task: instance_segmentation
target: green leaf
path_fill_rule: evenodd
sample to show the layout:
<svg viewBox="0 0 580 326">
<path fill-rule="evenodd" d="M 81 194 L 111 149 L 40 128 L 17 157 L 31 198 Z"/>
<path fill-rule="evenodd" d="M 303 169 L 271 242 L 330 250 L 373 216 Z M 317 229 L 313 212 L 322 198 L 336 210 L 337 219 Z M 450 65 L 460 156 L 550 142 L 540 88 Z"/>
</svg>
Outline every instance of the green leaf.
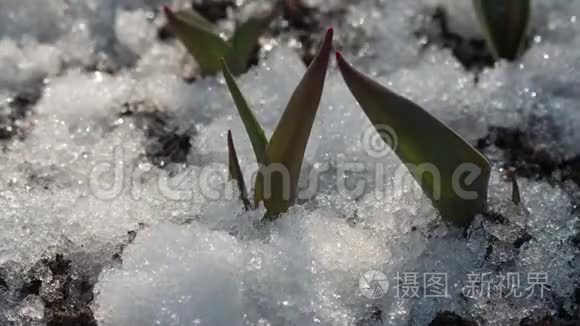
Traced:
<svg viewBox="0 0 580 326">
<path fill-rule="evenodd" d="M 383 138 L 403 162 L 439 211 L 443 218 L 458 225 L 464 226 L 470 223 L 475 214 L 483 213 L 486 207 L 487 189 L 490 172 L 490 166 L 486 158 L 453 131 L 416 104 L 398 95 L 377 83 L 353 68 L 337 53 L 338 66 L 347 85 L 369 119 Z M 386 127 L 390 132 L 388 136 L 384 131 Z M 478 175 L 465 175 L 471 172 Z M 398 141 L 392 141 L 393 136 Z"/>
<path fill-rule="evenodd" d="M 248 197 L 244 179 L 235 148 L 231 131 L 228 130 L 227 138 L 228 150 L 228 156 L 229 176 L 230 180 L 236 180 L 240 194 L 240 198 L 242 201 L 246 210 L 248 210 L 251 206 Z"/>
<path fill-rule="evenodd" d="M 518 58 L 522 51 L 525 44 L 526 35 L 530 19 L 530 0 L 473 0 L 474 7 L 477 13 L 478 18 L 483 29 L 487 42 L 496 58 L 503 58 L 509 60 L 514 60 Z"/>
<path fill-rule="evenodd" d="M 274 131 L 267 148 L 267 154 L 271 164 L 261 168 L 256 180 L 255 201 L 256 205 L 263 200 L 267 209 L 267 217 L 273 218 L 279 214 L 286 211 L 296 198 L 299 178 L 304 155 L 311 130 L 319 105 L 324 85 L 332 44 L 333 29 L 329 29 L 326 34 L 316 57 L 308 68 L 299 84 L 293 93 L 279 123 Z"/>
<path fill-rule="evenodd" d="M 521 201 L 521 199 L 519 187 L 517 181 L 517 177 L 514 175 L 512 178 L 512 194 L 511 199 L 514 205 L 520 205 Z"/>
<path fill-rule="evenodd" d="M 243 122 L 251 143 L 258 163 L 266 166 L 269 162 L 266 151 L 268 141 L 261 126 L 255 117 L 234 79 L 227 65 L 223 59 L 222 62 L 222 71 L 238 112 Z"/>
<path fill-rule="evenodd" d="M 232 50 L 231 46 L 212 30 L 196 19 L 190 18 L 195 16 L 195 14 L 186 14 L 182 12 L 178 15 L 172 12 L 168 7 L 164 7 L 164 11 L 170 27 L 179 39 L 194 57 L 199 65 L 203 75 L 213 74 L 217 72 L 221 69 L 220 60 L 223 57 L 227 57 Z"/>
<path fill-rule="evenodd" d="M 230 63 L 234 76 L 244 72 L 247 68 L 252 55 L 258 44 L 259 38 L 268 28 L 273 19 L 277 14 L 278 10 L 278 6 L 275 6 L 270 12 L 250 18 L 237 27 L 230 41 L 234 51 L 232 54 L 232 58 L 228 58 L 228 62 Z"/>
</svg>

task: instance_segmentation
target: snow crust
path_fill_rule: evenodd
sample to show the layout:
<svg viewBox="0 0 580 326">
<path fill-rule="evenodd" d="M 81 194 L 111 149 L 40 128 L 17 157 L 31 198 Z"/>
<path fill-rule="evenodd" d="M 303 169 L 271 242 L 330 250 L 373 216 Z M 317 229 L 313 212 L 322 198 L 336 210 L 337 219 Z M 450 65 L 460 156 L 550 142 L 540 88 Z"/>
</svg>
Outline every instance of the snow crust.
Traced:
<svg viewBox="0 0 580 326">
<path fill-rule="evenodd" d="M 491 209 L 506 218 L 502 222 L 479 216 L 467 232 L 446 226 L 396 156 L 382 144 L 333 65 L 329 72 L 321 105 L 305 157 L 300 203 L 270 225 L 262 223 L 263 209 L 244 212 L 233 185 L 227 182 L 226 130 L 232 130 L 241 163 L 249 177 L 255 169 L 254 155 L 222 77 L 209 77 L 189 84 L 181 78 L 188 59 L 182 47 L 173 40 L 160 41 L 156 34 L 163 21 L 158 0 L 86 0 L 62 1 L 2 0 L 0 10 L 0 119 L 16 110 L 11 104 L 22 91 L 38 90 L 40 99 L 30 105 L 30 116 L 17 123 L 24 136 L 1 141 L 0 168 L 0 325 L 45 325 L 43 293 L 21 296 L 21 289 L 35 277 L 50 282 L 54 277 L 49 270 L 32 276 L 28 271 L 44 258 L 62 254 L 98 279 L 92 310 L 100 325 L 428 325 L 439 311 L 449 311 L 491 325 L 504 325 L 527 317 L 555 314 L 560 307 L 572 315 L 578 312 L 573 293 L 578 286 L 578 248 L 571 239 L 578 236 L 577 185 L 571 181 L 555 183 L 545 179 L 518 178 L 524 205 L 517 207 L 510 202 L 512 189 L 503 166 L 510 154 L 492 143 L 484 152 L 495 163 L 489 199 Z M 467 71 L 448 49 L 427 45 L 414 34 L 421 19 L 440 6 L 450 18 L 449 28 L 467 38 L 482 37 L 468 1 L 426 0 L 379 0 L 348 3 L 346 17 L 334 26 L 346 56 L 382 83 L 419 103 L 475 145 L 494 128 L 516 129 L 528 137 L 532 147 L 559 164 L 580 156 L 580 21 L 580 2 L 571 0 L 534 0 L 531 45 L 519 62 L 500 62 L 480 72 Z M 241 88 L 269 136 L 305 69 L 293 46 L 271 41 L 259 64 L 237 79 Z M 391 291 L 376 301 L 362 296 L 358 280 L 368 270 L 379 270 L 391 277 L 402 272 L 446 272 L 449 280 L 449 298 L 396 298 Z M 462 289 L 467 273 L 489 272 L 495 279 L 508 272 L 549 274 L 550 294 L 543 298 L 463 298 Z M 158 145 L 137 122 L 135 114 L 166 114 L 164 129 L 188 136 L 191 147 L 185 163 L 155 165 L 148 157 L 150 146 Z M 324 4 L 325 9 L 343 7 L 346 1 L 308 1 L 312 5 Z M 127 233 L 137 231 L 135 240 L 128 244 Z M 372 317 L 379 310 L 381 321 Z"/>
</svg>

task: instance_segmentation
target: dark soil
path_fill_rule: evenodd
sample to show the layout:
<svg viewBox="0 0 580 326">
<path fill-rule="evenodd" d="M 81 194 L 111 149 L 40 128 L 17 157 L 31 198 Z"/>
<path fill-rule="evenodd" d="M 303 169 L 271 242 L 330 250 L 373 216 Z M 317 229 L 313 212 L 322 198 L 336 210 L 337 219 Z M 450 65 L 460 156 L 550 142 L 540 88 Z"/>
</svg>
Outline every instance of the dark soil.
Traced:
<svg viewBox="0 0 580 326">
<path fill-rule="evenodd" d="M 526 318 L 521 321 L 519 325 L 522 326 L 580 326 L 580 320 L 564 320 L 557 317 L 551 316 L 547 316 L 542 318 L 536 319 L 530 318 Z"/>
<path fill-rule="evenodd" d="M 39 87 L 34 89 L 22 92 L 15 96 L 5 105 L 0 105 L 0 141 L 9 140 L 15 138 L 23 139 L 27 132 L 26 123 L 27 119 L 32 113 L 32 109 L 39 99 L 41 95 L 41 91 Z"/>
<path fill-rule="evenodd" d="M 31 269 L 29 273 L 32 277 L 31 281 L 21 289 L 21 294 L 23 298 L 30 294 L 39 295 L 44 302 L 45 308 L 45 321 L 48 326 L 96 326 L 97 324 L 92 312 L 89 307 L 93 299 L 93 289 L 95 280 L 84 273 L 69 260 L 65 259 L 62 255 L 57 255 L 52 259 L 44 259 L 39 262 Z M 54 288 L 50 295 L 40 292 L 44 281 L 34 278 L 42 268 L 49 268 L 52 274 L 52 279 L 48 285 Z"/>
<path fill-rule="evenodd" d="M 43 259 L 30 271 L 30 275 L 37 275 L 36 269 L 47 267 L 51 271 L 58 296 L 54 297 L 43 296 L 41 292 L 43 281 L 32 277 L 20 291 L 23 298 L 29 294 L 40 295 L 45 304 L 45 322 L 50 326 L 96 326 L 96 321 L 89 307 L 93 299 L 93 288 L 96 280 L 62 255 L 57 255 L 51 259 Z M 496 127 L 490 129 L 489 135 L 479 141 L 477 147 L 482 151 L 492 145 L 505 151 L 507 160 L 502 163 L 505 168 L 514 171 L 515 175 L 527 178 L 544 179 L 560 184 L 568 179 L 580 186 L 580 157 L 567 160 L 559 160 L 536 146 L 532 135 L 521 130 Z M 190 134 L 176 129 L 171 123 L 174 118 L 170 114 L 158 111 L 140 112 L 128 106 L 122 116 L 133 119 L 147 137 L 146 155 L 148 160 L 157 166 L 164 167 L 172 163 L 185 163 L 192 148 Z M 296 38 L 301 45 L 299 51 L 303 61 L 307 66 L 312 61 L 317 50 L 320 36 L 330 23 L 344 15 L 346 11 L 322 12 L 316 8 L 311 8 L 296 0 L 285 0 L 282 9 L 282 17 L 273 24 L 270 34 L 278 36 L 283 33 Z M 479 71 L 494 64 L 494 60 L 483 39 L 466 39 L 448 28 L 446 11 L 440 8 L 426 16 L 421 26 L 415 33 L 417 37 L 426 39 L 425 46 L 436 46 L 450 49 L 459 62 L 468 70 Z M 17 95 L 4 108 L 0 107 L 0 140 L 23 138 L 27 132 L 22 123 L 31 113 L 31 109 L 40 97 L 40 91 L 28 91 Z M 234 0 L 192 0 L 192 7 L 210 21 L 216 22 L 227 17 L 228 10 L 237 10 Z M 579 321 L 563 314 L 538 318 L 525 318 L 520 322 L 520 326 L 566 325 L 580 325 Z M 444 311 L 438 313 L 429 326 L 478 326 L 477 322 L 462 317 L 454 312 Z M 127 241 L 119 245 L 118 252 L 111 257 L 114 262 L 121 263 L 124 250 L 135 238 L 138 232 L 143 226 L 127 233 Z M 517 249 L 533 238 L 524 232 L 512 245 Z M 485 217 L 496 223 L 502 224 L 507 222 L 504 216 L 491 212 Z M 164 40 L 175 37 L 164 27 L 159 30 L 158 37 Z M 373 310 L 368 319 L 370 321 L 382 322 L 380 310 Z M 580 305 L 580 283 L 574 294 L 576 303 Z M 5 281 L 0 277 L 0 289 L 9 287 Z M 93 67 L 97 71 L 108 71 L 108 67 Z M 580 232 L 576 240 L 580 249 Z M 258 59 L 257 52 L 252 64 L 256 64 Z M 491 245 L 487 256 L 494 253 Z M 556 180 L 554 172 L 560 172 Z"/>
<path fill-rule="evenodd" d="M 193 9 L 209 21 L 215 23 L 223 19 L 227 18 L 227 14 L 228 10 L 233 10 L 237 8 L 235 1 L 229 0 L 191 0 L 191 8 Z M 175 38 L 175 36 L 168 26 L 164 24 L 158 31 L 157 37 L 161 40 L 166 40 Z"/>
<path fill-rule="evenodd" d="M 316 8 L 306 6 L 301 0 L 281 0 L 279 10 L 280 16 L 274 20 L 270 30 L 265 33 L 266 36 L 270 35 L 274 37 L 278 37 L 282 34 L 295 38 L 300 44 L 299 51 L 303 62 L 308 65 L 312 62 L 318 49 L 320 37 L 325 30 L 332 25 L 332 22 L 341 19 L 346 13 L 346 9 L 341 9 L 329 12 L 323 12 Z M 237 10 L 235 1 L 227 0 L 192 0 L 192 7 L 205 18 L 214 23 L 226 18 L 228 10 Z M 169 40 L 175 37 L 168 26 L 163 26 L 158 31 L 158 38 L 161 40 Z M 250 67 L 258 64 L 260 47 L 258 45 L 248 65 Z"/>
<path fill-rule="evenodd" d="M 566 186 L 566 182 L 571 182 L 580 188 L 580 156 L 573 157 L 568 159 L 561 158 L 551 153 L 544 147 L 538 145 L 537 135 L 533 132 L 527 130 L 534 130 L 530 125 L 523 130 L 519 129 L 510 129 L 499 127 L 494 127 L 490 128 L 489 133 L 486 137 L 479 140 L 476 146 L 479 150 L 483 151 L 492 145 L 504 151 L 505 159 L 503 162 L 498 162 L 505 170 L 512 171 L 516 176 L 530 179 L 541 180 L 545 180 L 554 185 L 558 185 L 567 192 L 574 206 L 576 212 L 580 213 L 580 197 L 576 191 Z M 545 131 L 544 135 L 553 134 L 552 136 L 557 138 L 558 129 L 553 126 Z M 577 237 L 577 242 L 580 246 L 580 225 Z M 546 125 L 552 125 L 548 122 L 541 122 Z"/>
<path fill-rule="evenodd" d="M 483 38 L 466 39 L 462 36 L 449 29 L 448 22 L 447 13 L 444 8 L 439 7 L 431 14 L 426 14 L 421 21 L 420 27 L 415 33 L 416 37 L 425 40 L 424 47 L 432 46 L 436 46 L 450 49 L 459 62 L 468 70 L 480 71 L 484 68 L 493 66 L 495 61 Z"/>
<path fill-rule="evenodd" d="M 296 38 L 301 44 L 301 48 L 300 50 L 302 59 L 305 65 L 309 65 L 314 58 L 317 50 L 317 40 L 313 39 L 313 35 L 319 34 L 322 30 L 320 19 L 320 14 L 316 9 L 305 6 L 302 2 L 298 1 L 289 0 L 284 2 L 282 17 L 287 24 L 287 27 L 281 29 L 287 32 L 293 32 Z"/>
<path fill-rule="evenodd" d="M 565 182 L 570 181 L 580 187 L 580 157 L 575 157 L 571 159 L 560 159 L 557 155 L 547 152 L 545 148 L 538 146 L 536 136 L 526 130 L 534 130 L 533 126 L 528 126 L 525 130 L 496 127 L 491 128 L 487 137 L 479 140 L 476 148 L 483 150 L 492 145 L 504 151 L 505 160 L 499 163 L 511 174 L 510 178 L 516 176 L 530 179 L 543 180 L 566 189 Z M 569 315 L 559 302 L 563 301 L 563 298 L 553 298 L 558 307 L 559 314 L 542 317 L 529 317 L 522 320 L 520 325 L 524 326 L 563 325 L 580 325 L 577 311 L 575 316 Z M 513 244 L 514 248 L 518 249 L 533 238 L 524 231 Z M 506 223 L 505 218 L 499 214 L 490 213 L 486 218 L 495 223 Z M 569 240 L 580 249 L 580 232 Z M 557 128 L 548 127 L 545 134 L 557 137 Z M 572 299 L 578 304 L 580 300 L 580 288 L 576 288 Z M 569 192 L 572 201 L 578 208 L 579 198 L 574 197 L 574 191 Z M 531 124 L 541 123 L 546 126 L 552 126 L 548 121 L 536 121 Z M 488 255 L 492 254 L 493 246 L 488 247 Z"/>
<path fill-rule="evenodd" d="M 141 223 L 139 223 L 138 228 L 137 230 L 132 230 L 127 232 L 127 241 L 119 245 L 118 248 L 117 252 L 113 254 L 112 258 L 114 262 L 121 264 L 123 260 L 122 259 L 123 253 L 127 246 L 129 246 L 135 239 L 139 231 L 143 230 L 146 226 L 145 224 Z"/>
<path fill-rule="evenodd" d="M 433 320 L 428 326 L 478 326 L 477 323 L 468 319 L 465 319 L 453 312 L 446 311 L 442 312 L 439 312 Z"/>
<path fill-rule="evenodd" d="M 231 0 L 192 0 L 192 7 L 203 16 L 208 20 L 215 23 L 220 20 L 227 18 L 227 11 L 236 8 L 235 1 Z"/>
<path fill-rule="evenodd" d="M 274 29 L 274 35 L 281 33 L 287 33 L 296 39 L 302 45 L 299 49 L 301 58 L 305 65 L 309 65 L 315 57 L 320 41 L 320 37 L 325 30 L 333 25 L 331 23 L 340 20 L 346 13 L 346 9 L 340 9 L 328 12 L 323 12 L 316 8 L 306 6 L 301 0 L 284 0 L 282 8 L 282 20 L 278 22 Z"/>
<path fill-rule="evenodd" d="M 29 281 L 19 290 L 22 299 L 29 295 L 37 295 L 43 300 L 45 307 L 45 321 L 47 326 L 96 326 L 97 323 L 90 308 L 94 295 L 93 290 L 96 283 L 98 273 L 85 271 L 80 267 L 75 265 L 73 260 L 65 259 L 63 255 L 57 254 L 53 259 L 41 259 L 28 273 Z M 127 232 L 127 240 L 119 245 L 118 251 L 113 255 L 112 260 L 116 263 L 122 263 L 122 255 L 125 248 L 134 241 L 138 232 L 146 227 L 144 224 L 139 224 L 138 229 Z M 53 277 L 48 285 L 53 290 L 49 293 L 42 293 L 43 282 L 39 277 L 48 267 Z M 0 287 L 8 287 L 5 281 L 0 278 Z"/>
<path fill-rule="evenodd" d="M 190 134 L 186 132 L 180 131 L 169 122 L 175 119 L 169 113 L 157 111 L 149 112 L 134 111 L 127 105 L 125 111 L 120 115 L 123 117 L 129 117 L 133 119 L 138 127 L 142 129 L 148 140 L 145 150 L 147 159 L 154 164 L 160 167 L 165 167 L 169 164 L 173 163 L 182 164 L 187 162 L 187 157 L 192 147 L 190 140 Z"/>
</svg>

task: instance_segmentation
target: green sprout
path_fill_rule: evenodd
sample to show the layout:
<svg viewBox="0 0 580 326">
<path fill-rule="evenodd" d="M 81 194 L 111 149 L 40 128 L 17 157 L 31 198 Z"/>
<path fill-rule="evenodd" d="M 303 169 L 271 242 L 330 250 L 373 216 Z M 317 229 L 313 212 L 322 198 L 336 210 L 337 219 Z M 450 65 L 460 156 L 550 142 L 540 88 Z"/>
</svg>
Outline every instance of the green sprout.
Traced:
<svg viewBox="0 0 580 326">
<path fill-rule="evenodd" d="M 269 142 L 266 138 L 263 129 L 253 114 L 235 81 L 226 61 L 222 61 L 223 73 L 236 107 L 241 117 L 253 148 L 257 161 L 260 166 L 255 185 L 254 202 L 256 206 L 263 201 L 267 211 L 266 218 L 273 219 L 282 213 L 286 212 L 296 199 L 299 178 L 306 148 L 312 127 L 319 105 L 323 89 L 332 46 L 333 29 L 328 29 L 317 55 L 306 71 L 302 79 L 293 93 L 282 116 Z M 243 177 L 236 166 L 240 164 L 231 160 L 235 160 L 234 150 L 230 150 L 230 167 L 230 175 L 237 180 L 241 194 L 245 193 Z"/>
<path fill-rule="evenodd" d="M 530 0 L 472 0 L 487 42 L 493 54 L 496 59 L 506 59 L 511 61 L 517 59 L 521 54 L 524 49 L 530 18 Z"/>
<path fill-rule="evenodd" d="M 394 93 L 356 70 L 337 52 L 338 65 L 347 86 L 383 139 L 394 151 L 407 167 L 417 182 L 439 211 L 444 219 L 460 226 L 468 226 L 476 214 L 485 213 L 487 198 L 487 190 L 491 168 L 486 158 L 452 130 L 415 103 Z M 388 126 L 395 132 L 398 139 L 396 149 L 381 131 L 384 126 Z M 460 178 L 465 176 L 463 185 Z"/>
<path fill-rule="evenodd" d="M 514 175 L 512 178 L 512 194 L 511 199 L 513 204 L 517 206 L 521 204 L 521 197 L 519 187 L 517 181 L 517 177 Z"/>
<path fill-rule="evenodd" d="M 163 7 L 170 28 L 195 59 L 199 66 L 203 75 L 215 74 L 221 70 L 221 57 L 225 59 L 235 75 L 245 72 L 249 66 L 249 62 L 261 36 L 269 26 L 278 11 L 277 6 L 266 14 L 250 18 L 237 27 L 232 37 L 226 41 L 218 33 L 214 25 L 192 9 L 173 12 L 168 6 Z"/>
<path fill-rule="evenodd" d="M 239 162 L 235 148 L 231 131 L 228 129 L 227 140 L 228 150 L 229 172 L 229 176 L 230 180 L 235 180 L 237 184 L 240 194 L 240 198 L 242 201 L 246 210 L 247 210 L 251 207 L 248 197 L 242 170 L 240 166 Z"/>
</svg>

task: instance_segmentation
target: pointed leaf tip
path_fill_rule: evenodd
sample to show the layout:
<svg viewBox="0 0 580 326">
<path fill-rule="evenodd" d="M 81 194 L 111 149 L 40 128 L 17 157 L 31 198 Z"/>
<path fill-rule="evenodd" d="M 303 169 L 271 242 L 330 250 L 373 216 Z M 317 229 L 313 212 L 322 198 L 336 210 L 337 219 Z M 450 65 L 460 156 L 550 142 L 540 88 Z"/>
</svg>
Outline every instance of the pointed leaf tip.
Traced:
<svg viewBox="0 0 580 326">
<path fill-rule="evenodd" d="M 163 5 L 162 8 L 163 11 L 166 16 L 166 17 L 170 18 L 174 18 L 174 14 L 170 7 L 167 5 Z"/>
<path fill-rule="evenodd" d="M 500 59 L 515 60 L 520 56 L 525 47 L 526 39 L 528 32 L 532 6 L 529 0 L 515 0 L 511 1 L 499 0 L 473 0 L 473 4 L 479 21 L 484 33 L 484 35 L 492 53 L 496 59 Z"/>
<path fill-rule="evenodd" d="M 393 143 L 390 139 L 384 139 L 406 166 L 426 194 L 445 219 L 461 226 L 469 225 L 475 215 L 484 212 L 486 208 L 488 182 L 491 168 L 486 158 L 456 133 L 424 109 L 408 99 L 401 96 L 376 82 L 353 67 L 337 52 L 338 65 L 346 84 L 382 138 L 386 127 L 388 127 L 388 137 L 396 137 L 397 141 Z"/>
<path fill-rule="evenodd" d="M 232 135 L 231 130 L 228 130 L 227 136 L 228 156 L 228 162 L 229 176 L 230 180 L 235 180 L 237 184 L 240 194 L 240 198 L 242 201 L 246 210 L 248 210 L 251 206 L 250 202 L 248 198 L 244 179 L 235 148 Z"/>
<path fill-rule="evenodd" d="M 236 169 L 235 164 L 237 160 L 237 154 L 235 151 L 235 149 L 233 141 L 233 137 L 230 129 L 229 131 L 228 129 L 227 136 L 228 159 L 229 173 L 229 178 L 232 179 L 236 179 Z"/>
<path fill-rule="evenodd" d="M 333 35 L 334 31 L 332 27 L 329 27 L 324 37 L 320 47 L 318 56 L 324 58 L 328 58 L 332 49 L 332 47 Z"/>
<path fill-rule="evenodd" d="M 329 34 L 329 32 L 332 36 L 334 33 L 334 29 L 332 26 L 328 28 L 326 34 Z"/>
<path fill-rule="evenodd" d="M 178 14 L 171 9 L 169 5 L 163 5 L 162 8 L 163 13 L 166 19 L 166 20 L 170 27 L 175 25 L 179 21 Z"/>
<path fill-rule="evenodd" d="M 337 64 L 339 68 L 344 77 L 345 72 L 350 71 L 355 71 L 355 68 L 345 59 L 343 55 L 340 51 L 336 51 L 335 55 L 336 55 Z M 358 74 L 362 77 L 364 75 L 360 74 Z"/>
<path fill-rule="evenodd" d="M 305 152 L 318 108 L 320 103 L 332 47 L 333 29 L 329 28 L 322 41 L 317 54 L 294 91 L 280 120 L 267 146 L 267 154 L 271 165 L 260 170 L 265 173 L 259 173 L 256 179 L 255 205 L 263 200 L 269 216 L 276 216 L 280 213 L 285 212 L 294 201 L 297 195 L 298 183 Z M 262 175 L 279 167 L 283 167 L 283 173 L 271 173 L 267 176 Z M 269 179 L 268 186 L 264 181 L 266 176 Z M 269 192 L 269 199 L 265 196 Z"/>
<path fill-rule="evenodd" d="M 518 183 L 517 182 L 517 177 L 514 175 L 512 178 L 512 200 L 513 204 L 518 205 L 520 205 L 521 201 L 521 197 Z"/>
</svg>

